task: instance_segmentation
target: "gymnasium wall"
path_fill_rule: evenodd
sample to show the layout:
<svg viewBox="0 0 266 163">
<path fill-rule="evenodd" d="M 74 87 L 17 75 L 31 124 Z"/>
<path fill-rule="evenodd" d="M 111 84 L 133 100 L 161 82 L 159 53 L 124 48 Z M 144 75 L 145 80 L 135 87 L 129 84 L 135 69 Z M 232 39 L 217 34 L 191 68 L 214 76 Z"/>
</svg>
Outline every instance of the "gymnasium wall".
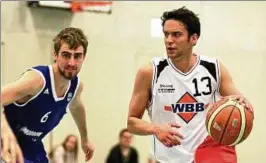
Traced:
<svg viewBox="0 0 266 163">
<path fill-rule="evenodd" d="M 265 120 L 264 100 L 266 89 L 263 85 L 266 81 L 265 73 L 266 57 L 265 34 L 266 18 L 266 2 L 212 2 L 208 1 L 202 2 L 138 2 L 132 1 L 126 2 L 120 1 L 114 2 L 112 14 L 99 14 L 86 12 L 74 14 L 66 11 L 43 9 L 29 9 L 24 2 L 4 1 L 1 5 L 1 39 L 4 43 L 1 47 L 1 85 L 16 79 L 25 68 L 39 64 L 52 64 L 52 38 L 62 29 L 69 26 L 82 28 L 89 37 L 89 45 L 87 55 L 80 76 L 85 85 L 84 93 L 82 98 L 87 108 L 87 122 L 89 135 L 95 146 L 96 150 L 92 163 L 103 163 L 109 150 L 118 140 L 118 133 L 122 127 L 126 127 L 126 122 L 129 102 L 131 95 L 135 74 L 138 67 L 148 62 L 151 57 L 163 55 L 164 51 L 163 38 L 159 37 L 153 38 L 150 33 L 151 18 L 159 18 L 164 11 L 185 6 L 199 14 L 202 25 L 202 34 L 195 49 L 196 53 L 218 58 L 230 71 L 236 85 L 247 98 L 253 103 L 255 111 L 255 125 L 252 133 L 248 139 L 237 147 L 239 155 L 239 163 L 262 163 L 266 158 L 265 152 L 266 146 L 266 140 Z M 69 113 L 64 118 L 59 126 L 53 131 L 52 138 L 53 145 L 61 143 L 67 134 L 74 133 L 78 135 L 78 131 Z M 135 136 L 133 143 L 140 153 L 141 163 L 146 163 L 149 152 L 150 142 L 149 137 Z M 50 150 L 51 134 L 44 139 L 46 149 Z M 84 157 L 80 148 L 79 161 L 83 162 Z M 144 118 L 148 120 L 147 113 Z"/>
</svg>

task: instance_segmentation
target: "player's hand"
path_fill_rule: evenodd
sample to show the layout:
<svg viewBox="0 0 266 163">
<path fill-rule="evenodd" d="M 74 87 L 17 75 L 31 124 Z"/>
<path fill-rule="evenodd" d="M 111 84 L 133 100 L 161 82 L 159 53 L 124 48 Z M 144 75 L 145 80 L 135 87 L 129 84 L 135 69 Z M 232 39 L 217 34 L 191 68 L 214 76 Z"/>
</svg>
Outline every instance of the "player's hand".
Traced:
<svg viewBox="0 0 266 163">
<path fill-rule="evenodd" d="M 4 162 L 9 163 L 23 163 L 24 161 L 23 156 L 21 150 L 13 133 L 9 125 L 8 124 L 4 114 L 5 113 L 1 113 L 1 158 Z"/>
<path fill-rule="evenodd" d="M 252 113 L 254 111 L 253 108 L 252 104 L 248 101 L 248 99 L 241 95 L 230 95 L 232 96 L 227 96 L 222 98 L 231 98 L 233 100 L 237 100 L 241 105 L 245 105 L 247 109 L 251 111 Z"/>
<path fill-rule="evenodd" d="M 88 161 L 93 157 L 94 149 L 93 145 L 89 142 L 87 141 L 82 141 L 82 148 L 84 152 L 85 156 L 86 163 Z"/>
<path fill-rule="evenodd" d="M 181 126 L 176 123 L 169 123 L 167 124 L 157 125 L 156 128 L 155 137 L 156 135 L 157 139 L 167 147 L 171 147 L 182 144 L 181 143 L 181 140 L 184 138 L 182 134 L 179 133 L 177 129 L 181 127 Z"/>
</svg>

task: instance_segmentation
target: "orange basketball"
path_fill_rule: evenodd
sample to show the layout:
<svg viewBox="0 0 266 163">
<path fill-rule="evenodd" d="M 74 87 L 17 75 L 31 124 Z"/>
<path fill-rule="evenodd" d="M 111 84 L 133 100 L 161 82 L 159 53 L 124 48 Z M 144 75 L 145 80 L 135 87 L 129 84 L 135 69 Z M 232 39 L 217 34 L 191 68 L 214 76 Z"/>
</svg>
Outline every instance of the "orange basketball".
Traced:
<svg viewBox="0 0 266 163">
<path fill-rule="evenodd" d="M 238 100 L 234 100 L 227 98 L 225 98 L 221 100 L 212 105 L 208 105 L 208 110 L 206 118 L 206 127 L 209 134 L 213 139 L 223 145 L 227 145 L 231 146 L 236 145 L 244 141 L 249 135 L 252 129 L 253 125 L 254 114 L 250 111 L 243 105 L 239 104 Z"/>
</svg>

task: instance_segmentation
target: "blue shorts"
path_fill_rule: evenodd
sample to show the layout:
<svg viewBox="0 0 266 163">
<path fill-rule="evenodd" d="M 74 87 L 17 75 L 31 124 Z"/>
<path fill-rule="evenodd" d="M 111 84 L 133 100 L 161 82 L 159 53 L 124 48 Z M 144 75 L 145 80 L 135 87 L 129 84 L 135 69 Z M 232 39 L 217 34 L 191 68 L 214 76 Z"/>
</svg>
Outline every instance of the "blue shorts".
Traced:
<svg viewBox="0 0 266 163">
<path fill-rule="evenodd" d="M 35 162 L 37 161 L 32 161 L 24 159 L 24 163 L 49 163 L 47 159 L 47 161 Z"/>
<path fill-rule="evenodd" d="M 33 162 L 35 161 L 25 160 L 24 158 L 24 163 L 48 163 L 48 161 L 42 162 L 35 162 L 37 161 Z M 8 163 L 6 162 L 5 162 L 2 158 L 0 163 Z"/>
<path fill-rule="evenodd" d="M 46 155 L 46 151 L 45 151 L 43 143 L 41 141 L 39 142 L 32 142 L 25 140 L 20 140 L 19 142 L 22 152 L 23 152 L 24 160 L 25 163 L 49 163 L 48 159 Z"/>
</svg>

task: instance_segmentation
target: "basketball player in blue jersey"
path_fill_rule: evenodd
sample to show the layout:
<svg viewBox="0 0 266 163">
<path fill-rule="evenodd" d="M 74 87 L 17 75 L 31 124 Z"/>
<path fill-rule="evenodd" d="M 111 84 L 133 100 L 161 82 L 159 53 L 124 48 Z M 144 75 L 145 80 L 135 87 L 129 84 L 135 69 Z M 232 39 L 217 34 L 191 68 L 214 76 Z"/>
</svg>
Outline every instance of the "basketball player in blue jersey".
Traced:
<svg viewBox="0 0 266 163">
<path fill-rule="evenodd" d="M 1 156 L 6 162 L 11 160 L 15 163 L 16 157 L 21 162 L 21 156 L 19 150 L 20 147 L 23 154 L 25 163 L 48 163 L 42 140 L 52 129 L 58 125 L 60 121 L 68 110 L 69 109 L 76 124 L 80 132 L 81 144 L 87 161 L 91 159 L 93 155 L 94 148 L 88 138 L 86 123 L 86 113 L 84 105 L 81 99 L 81 94 L 83 90 L 83 85 L 80 81 L 77 75 L 81 69 L 87 50 L 88 42 L 82 30 L 75 28 L 64 28 L 54 39 L 54 53 L 53 57 L 54 61 L 53 65 L 44 66 L 42 65 L 33 67 L 24 72 L 18 80 L 2 87 L 1 96 L 1 101 L 4 108 L 4 113 L 2 113 L 2 123 L 4 130 L 1 131 L 2 147 Z M 15 136 L 12 135 L 11 129 Z M 16 139 L 19 145 L 19 146 L 16 143 Z"/>
<path fill-rule="evenodd" d="M 135 80 L 133 93 L 130 102 L 128 118 L 128 128 L 130 132 L 139 135 L 153 135 L 153 141 L 152 145 L 154 158 L 161 163 L 237 163 L 235 147 L 224 146 L 220 145 L 210 138 L 205 127 L 206 110 L 203 105 L 217 101 L 216 97 L 229 97 L 239 101 L 241 104 L 246 105 L 248 109 L 252 111 L 252 107 L 248 100 L 242 96 L 235 86 L 227 69 L 217 59 L 211 58 L 193 53 L 193 46 L 195 46 L 200 36 L 200 22 L 198 17 L 191 11 L 184 7 L 178 9 L 163 13 L 162 18 L 161 16 L 167 56 L 152 59 L 151 64 L 140 68 L 137 73 Z M 147 108 L 151 121 L 150 123 L 141 118 Z"/>
</svg>

